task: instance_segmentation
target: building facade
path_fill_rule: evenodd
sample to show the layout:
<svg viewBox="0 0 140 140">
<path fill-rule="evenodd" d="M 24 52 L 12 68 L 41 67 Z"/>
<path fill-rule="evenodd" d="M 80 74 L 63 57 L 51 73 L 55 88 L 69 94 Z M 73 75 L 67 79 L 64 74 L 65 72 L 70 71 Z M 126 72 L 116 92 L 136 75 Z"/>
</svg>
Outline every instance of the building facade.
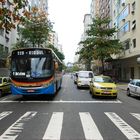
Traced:
<svg viewBox="0 0 140 140">
<path fill-rule="evenodd" d="M 29 0 L 29 5 L 32 7 L 38 7 L 40 10 L 45 12 L 48 13 L 48 0 Z"/>
<path fill-rule="evenodd" d="M 110 17 L 111 15 L 112 7 L 111 9 L 111 4 L 112 0 L 99 0 L 99 14 L 101 18 Z"/>
<path fill-rule="evenodd" d="M 16 42 L 17 34 L 16 36 L 17 32 L 17 29 L 11 29 L 11 31 L 9 31 L 3 28 L 4 29 L 0 29 L 0 50 L 2 50 L 7 53 L 9 52 L 13 44 L 17 43 Z M 13 7 L 13 3 L 9 0 L 6 1 L 8 2 L 5 2 L 5 5 L 0 5 L 1 6 L 7 7 L 6 8 L 11 10 L 12 12 Z"/>
<path fill-rule="evenodd" d="M 140 1 L 138 0 L 114 0 L 112 7 L 113 7 L 113 12 L 112 10 L 113 16 L 113 24 L 118 28 L 118 32 L 116 36 L 122 43 L 124 48 L 124 51 L 120 54 L 116 56 L 116 61 L 112 62 L 113 66 L 116 70 L 118 77 L 119 80 L 127 81 L 131 78 L 140 78 L 140 65 L 137 60 L 140 56 L 140 42 L 139 38 L 140 34 L 140 21 L 138 20 L 140 17 L 140 8 L 139 10 Z"/>
<path fill-rule="evenodd" d="M 93 0 L 91 1 L 90 10 L 91 18 L 96 18 L 94 17 L 99 16 L 99 0 Z"/>
</svg>

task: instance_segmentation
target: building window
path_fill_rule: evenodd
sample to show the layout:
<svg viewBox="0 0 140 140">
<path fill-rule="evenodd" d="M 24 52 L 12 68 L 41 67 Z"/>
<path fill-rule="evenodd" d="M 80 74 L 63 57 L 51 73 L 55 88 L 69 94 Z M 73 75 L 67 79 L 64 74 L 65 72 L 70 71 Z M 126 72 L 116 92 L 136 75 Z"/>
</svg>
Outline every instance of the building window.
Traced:
<svg viewBox="0 0 140 140">
<path fill-rule="evenodd" d="M 131 29 L 134 30 L 136 27 L 136 20 L 134 20 L 132 21 L 132 25 Z"/>
<path fill-rule="evenodd" d="M 136 39 L 133 39 L 132 42 L 133 47 L 135 48 L 136 46 Z"/>
<path fill-rule="evenodd" d="M 126 18 L 129 14 L 129 9 L 130 5 L 128 4 L 125 8 L 120 14 L 118 17 L 119 22 L 120 22 Z"/>
<path fill-rule="evenodd" d="M 122 7 L 123 6 L 125 6 L 125 0 L 121 0 Z"/>
<path fill-rule="evenodd" d="M 128 40 L 125 44 L 125 48 L 128 49 L 130 48 L 129 42 Z"/>
<path fill-rule="evenodd" d="M 136 3 L 134 1 L 132 4 L 132 11 L 135 11 L 136 7 Z"/>
<path fill-rule="evenodd" d="M 1 44 L 0 45 L 0 51 L 3 51 L 4 46 Z"/>
<path fill-rule="evenodd" d="M 4 36 L 4 29 L 0 29 L 0 35 L 3 36 Z"/>
<path fill-rule="evenodd" d="M 128 40 L 124 42 L 124 49 L 127 50 L 130 48 L 130 40 Z"/>
<path fill-rule="evenodd" d="M 120 29 L 118 33 L 118 37 L 121 37 L 126 33 L 130 31 L 130 22 L 128 22 L 124 24 Z"/>
</svg>

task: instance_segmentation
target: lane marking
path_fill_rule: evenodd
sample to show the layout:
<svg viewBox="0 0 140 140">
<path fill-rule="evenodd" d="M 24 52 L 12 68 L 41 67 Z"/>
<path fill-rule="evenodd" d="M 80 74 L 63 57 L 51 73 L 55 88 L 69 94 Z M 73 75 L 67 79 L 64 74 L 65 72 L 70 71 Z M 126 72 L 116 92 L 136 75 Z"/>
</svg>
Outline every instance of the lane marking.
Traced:
<svg viewBox="0 0 140 140">
<path fill-rule="evenodd" d="M 69 103 L 67 104 L 72 103 L 76 103 L 74 104 L 80 103 L 84 104 L 97 103 L 123 103 L 119 100 L 112 101 L 108 100 L 110 101 L 103 100 L 97 101 L 68 101 L 64 100 L 66 101 L 62 100 L 58 100 L 60 101 L 0 101 L 0 103 L 57 103 L 55 104 L 62 103 Z"/>
<path fill-rule="evenodd" d="M 129 113 L 132 115 L 140 121 L 140 114 L 138 113 Z"/>
<path fill-rule="evenodd" d="M 113 112 L 107 112 L 105 113 L 108 117 L 120 130 L 129 140 L 136 140 L 140 139 L 140 134 L 128 124 L 115 113 Z"/>
<path fill-rule="evenodd" d="M 8 99 L 9 98 L 3 98 L 2 101 L 4 101 Z"/>
<path fill-rule="evenodd" d="M 1 120 L 6 117 L 12 113 L 12 111 L 5 111 L 1 113 L 0 114 L 0 120 Z"/>
<path fill-rule="evenodd" d="M 25 123 L 31 119 L 35 116 L 37 112 L 31 111 L 32 112 L 27 112 L 22 116 L 14 123 L 0 136 L 0 140 L 15 140 L 17 138 L 24 128 Z"/>
<path fill-rule="evenodd" d="M 90 112 L 81 112 L 79 113 L 81 121 L 85 136 L 86 140 L 103 140 L 103 138 L 100 133 L 97 127 L 90 114 L 88 113 Z"/>
<path fill-rule="evenodd" d="M 65 113 L 61 112 L 54 112 L 52 115 L 51 119 L 46 130 L 44 135 L 42 139 L 45 140 L 60 140 L 61 133 L 63 121 L 63 114 Z"/>
</svg>

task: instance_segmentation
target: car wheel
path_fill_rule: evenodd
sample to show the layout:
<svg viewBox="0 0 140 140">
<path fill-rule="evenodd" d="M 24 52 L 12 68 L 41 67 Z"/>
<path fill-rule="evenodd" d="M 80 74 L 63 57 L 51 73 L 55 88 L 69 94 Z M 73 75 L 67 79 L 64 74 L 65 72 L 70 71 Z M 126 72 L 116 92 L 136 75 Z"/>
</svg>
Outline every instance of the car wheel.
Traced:
<svg viewBox="0 0 140 140">
<path fill-rule="evenodd" d="M 95 98 L 95 96 L 93 92 L 92 94 L 92 98 Z"/>
<path fill-rule="evenodd" d="M 131 90 L 127 89 L 127 96 L 131 96 L 130 91 Z"/>
<path fill-rule="evenodd" d="M 0 97 L 2 97 L 2 90 L 0 90 Z"/>
<path fill-rule="evenodd" d="M 117 95 L 113 97 L 113 99 L 117 99 Z"/>
<path fill-rule="evenodd" d="M 90 87 L 89 88 L 89 93 L 92 94 Z"/>
</svg>

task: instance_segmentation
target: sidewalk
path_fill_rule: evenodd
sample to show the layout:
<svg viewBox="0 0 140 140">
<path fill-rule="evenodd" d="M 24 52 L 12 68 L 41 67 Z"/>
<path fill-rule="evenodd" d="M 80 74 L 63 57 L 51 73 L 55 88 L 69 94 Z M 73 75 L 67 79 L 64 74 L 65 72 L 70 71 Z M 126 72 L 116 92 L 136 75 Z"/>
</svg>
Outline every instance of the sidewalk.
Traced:
<svg viewBox="0 0 140 140">
<path fill-rule="evenodd" d="M 8 68 L 0 68 L 0 76 L 9 76 L 9 72 Z"/>
<path fill-rule="evenodd" d="M 116 84 L 118 89 L 123 90 L 127 91 L 125 90 L 127 90 L 128 83 L 125 83 L 121 82 Z"/>
</svg>

